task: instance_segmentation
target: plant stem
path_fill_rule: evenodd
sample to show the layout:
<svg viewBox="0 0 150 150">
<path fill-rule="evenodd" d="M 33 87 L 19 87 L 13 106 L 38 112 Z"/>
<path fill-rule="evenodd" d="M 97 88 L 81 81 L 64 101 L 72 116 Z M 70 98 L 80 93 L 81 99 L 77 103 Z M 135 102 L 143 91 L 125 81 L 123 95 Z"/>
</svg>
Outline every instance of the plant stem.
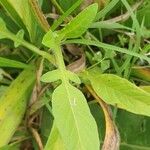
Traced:
<svg viewBox="0 0 150 150">
<path fill-rule="evenodd" d="M 53 56 L 48 53 L 44 51 L 41 51 L 40 49 L 33 45 L 22 39 L 17 38 L 16 35 L 15 35 L 11 33 L 7 34 L 8 33 L 3 32 L 3 36 L 4 35 L 10 39 L 16 42 L 20 43 L 20 45 L 21 45 L 31 50 L 31 51 L 36 53 L 44 58 L 45 58 L 54 65 L 56 65 L 56 63 L 53 57 Z"/>
<path fill-rule="evenodd" d="M 63 74 L 66 74 L 66 69 L 65 64 L 63 59 L 63 55 L 62 55 L 60 43 L 57 43 L 56 41 L 55 49 L 54 47 L 56 61 L 57 63 L 58 68 L 60 71 L 62 75 L 62 83 L 63 81 L 66 85 L 67 81 L 68 83 L 69 81 L 66 75 Z"/>
</svg>

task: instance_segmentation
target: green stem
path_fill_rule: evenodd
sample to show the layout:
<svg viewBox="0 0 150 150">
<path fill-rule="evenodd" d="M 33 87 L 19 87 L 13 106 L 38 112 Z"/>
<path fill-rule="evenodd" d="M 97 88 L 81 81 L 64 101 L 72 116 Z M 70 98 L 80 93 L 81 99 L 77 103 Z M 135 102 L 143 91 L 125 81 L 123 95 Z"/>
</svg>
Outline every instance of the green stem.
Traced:
<svg viewBox="0 0 150 150">
<path fill-rule="evenodd" d="M 20 45 L 21 45 L 31 50 L 31 51 L 36 53 L 46 59 L 54 65 L 56 65 L 55 61 L 53 57 L 53 56 L 48 53 L 44 51 L 42 51 L 35 46 L 22 39 L 17 38 L 16 35 L 15 35 L 11 33 L 8 34 L 3 32 L 3 35 L 8 38 L 16 42 L 20 43 Z"/>
<path fill-rule="evenodd" d="M 69 82 L 69 81 L 66 75 L 65 76 L 66 70 L 65 63 L 64 62 L 62 53 L 60 44 L 56 42 L 54 50 L 55 52 L 55 56 L 58 67 L 58 68 L 60 71 L 62 75 L 62 82 L 66 84 Z"/>
</svg>

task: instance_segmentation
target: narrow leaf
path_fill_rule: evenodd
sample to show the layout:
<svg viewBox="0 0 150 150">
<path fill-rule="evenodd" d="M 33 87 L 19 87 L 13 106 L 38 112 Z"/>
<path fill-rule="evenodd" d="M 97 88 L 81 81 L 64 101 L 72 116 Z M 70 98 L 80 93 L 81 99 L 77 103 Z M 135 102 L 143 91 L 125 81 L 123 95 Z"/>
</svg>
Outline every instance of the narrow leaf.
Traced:
<svg viewBox="0 0 150 150">
<path fill-rule="evenodd" d="M 37 5 L 35 6 L 35 3 L 33 1 L 33 0 L 14 0 L 0 0 L 0 4 L 2 5 L 9 15 L 18 26 L 25 31 L 26 36 L 28 37 L 28 33 L 31 41 L 38 45 L 39 43 L 41 44 L 42 33 L 43 35 L 44 33 L 44 32 L 42 28 L 41 21 L 40 23 L 38 16 L 39 18 L 39 10 L 37 9 Z M 37 10 L 36 13 L 38 14 L 35 14 L 35 9 Z M 35 7 L 33 10 L 33 4 Z M 39 41 L 41 42 L 36 42 Z"/>
<path fill-rule="evenodd" d="M 72 40 L 69 40 L 62 43 L 64 44 L 68 44 L 73 43 L 82 44 L 95 46 L 106 49 L 106 50 L 110 50 L 115 51 L 126 54 L 137 57 L 144 60 L 148 61 L 150 64 L 150 58 L 146 56 L 133 51 L 130 51 L 124 48 L 122 48 L 112 45 L 104 43 L 97 41 L 92 40 L 80 39 L 76 39 Z"/>
<path fill-rule="evenodd" d="M 88 29 L 95 17 L 98 9 L 98 5 L 97 4 L 93 4 L 89 6 L 80 13 L 70 22 L 65 26 L 62 30 L 58 31 L 58 34 L 61 36 L 59 37 L 66 38 L 76 38 L 80 36 Z"/>
<path fill-rule="evenodd" d="M 1 57 L 0 58 L 0 67 L 7 67 L 20 68 L 26 68 L 29 66 L 23 63 L 18 61 L 5 58 Z"/>
<path fill-rule="evenodd" d="M 0 32 L 8 31 L 6 27 L 5 23 L 1 17 L 0 19 Z M 6 36 L 2 34 L 0 34 L 0 39 L 6 38 Z"/>
</svg>

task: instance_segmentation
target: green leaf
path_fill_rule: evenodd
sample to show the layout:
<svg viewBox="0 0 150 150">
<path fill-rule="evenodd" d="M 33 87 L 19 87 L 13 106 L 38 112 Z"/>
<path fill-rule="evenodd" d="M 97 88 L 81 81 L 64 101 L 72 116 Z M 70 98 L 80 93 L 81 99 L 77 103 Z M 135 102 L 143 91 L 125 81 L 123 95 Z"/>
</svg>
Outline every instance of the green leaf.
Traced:
<svg viewBox="0 0 150 150">
<path fill-rule="evenodd" d="M 140 86 L 140 88 L 149 93 L 150 93 L 150 86 Z"/>
<path fill-rule="evenodd" d="M 80 36 L 88 29 L 95 17 L 98 9 L 98 5 L 96 4 L 97 3 L 93 4 L 89 6 L 80 13 L 70 22 L 65 26 L 62 30 L 58 31 L 59 36 L 62 38 L 76 38 Z"/>
<path fill-rule="evenodd" d="M 100 75 L 90 72 L 88 72 L 86 76 L 90 81 L 93 88 L 99 97 L 100 97 L 107 103 L 113 105 L 117 105 L 117 107 L 124 109 L 133 113 L 138 114 L 149 116 L 150 116 L 150 94 L 141 89 L 128 81 L 129 80 L 124 79 L 112 74 L 98 74 Z"/>
<path fill-rule="evenodd" d="M 101 62 L 101 69 L 103 72 L 107 70 L 110 66 L 110 60 L 105 60 Z"/>
<path fill-rule="evenodd" d="M 37 17 L 40 14 L 38 10 L 35 11 L 39 14 L 35 14 L 35 12 L 32 7 L 33 0 L 14 0 L 0 0 L 0 4 L 2 5 L 9 15 L 18 26 L 25 31 L 27 38 L 29 33 L 30 40 L 37 45 L 40 43 L 41 44 L 42 33 L 43 35 L 44 33 L 41 23 Z M 35 6 L 34 8 L 36 9 Z M 39 41 L 41 42 L 36 42 Z"/>
<path fill-rule="evenodd" d="M 1 57 L 0 58 L 0 67 L 7 67 L 20 68 L 26 68 L 29 66 L 23 63 L 18 61 L 5 58 Z"/>
<path fill-rule="evenodd" d="M 102 10 L 97 13 L 96 18 L 95 20 L 99 20 L 107 15 L 107 13 L 111 11 L 115 5 L 120 1 L 118 0 L 113 0 L 111 1 L 109 2 L 111 3 L 107 3 L 109 4 L 102 9 Z"/>
<path fill-rule="evenodd" d="M 17 143 L 13 144 L 7 145 L 1 148 L 0 149 L 1 150 L 19 150 L 21 145 L 20 143 Z"/>
<path fill-rule="evenodd" d="M 128 27 L 115 22 L 99 21 L 101 22 L 96 22 L 91 25 L 90 28 L 99 28 L 104 29 L 102 28 L 107 29 L 112 29 L 110 30 L 115 29 L 124 29 L 134 31 L 133 29 Z"/>
<path fill-rule="evenodd" d="M 24 35 L 24 30 L 19 30 L 17 34 L 16 35 L 17 38 L 22 39 L 23 39 Z M 14 44 L 15 48 L 19 46 L 20 46 L 20 42 L 14 42 Z"/>
<path fill-rule="evenodd" d="M 62 43 L 64 44 L 68 44 L 73 43 L 82 44 L 96 46 L 100 48 L 104 48 L 103 49 L 115 51 L 126 54 L 137 57 L 144 60 L 148 61 L 150 64 L 150 58 L 146 56 L 133 51 L 130 51 L 124 48 L 122 48 L 112 45 L 104 43 L 97 41 L 92 40 L 80 39 L 72 39 L 74 40 L 69 40 Z"/>
<path fill-rule="evenodd" d="M 64 144 L 58 130 L 56 126 L 55 127 L 55 123 L 53 126 L 49 137 L 45 147 L 44 150 L 65 150 Z"/>
<path fill-rule="evenodd" d="M 0 18 L 0 31 L 7 30 L 5 23 L 3 20 L 3 19 Z"/>
<path fill-rule="evenodd" d="M 55 32 L 52 32 L 52 30 L 49 30 L 44 36 L 42 41 L 42 45 L 43 44 L 48 47 L 50 48 L 54 48 L 55 46 L 55 38 L 59 37 L 57 36 L 59 35 Z"/>
<path fill-rule="evenodd" d="M 78 84 L 81 84 L 81 81 L 79 77 L 77 77 L 79 76 L 74 73 L 70 71 L 66 71 L 66 73 L 70 81 L 74 82 Z"/>
<path fill-rule="evenodd" d="M 8 31 L 6 27 L 5 23 L 1 17 L 0 19 L 0 32 Z M 6 38 L 6 36 L 2 34 L 0 34 L 0 39 Z"/>
<path fill-rule="evenodd" d="M 61 71 L 60 73 L 59 69 L 55 69 L 57 70 L 50 71 L 46 73 L 43 75 L 42 75 L 41 80 L 42 82 L 51 83 L 49 82 L 54 82 L 60 79 L 61 77 Z"/>
<path fill-rule="evenodd" d="M 9 143 L 10 140 L 19 124 L 20 124 L 26 109 L 27 103 L 28 100 L 32 90 L 35 80 L 35 69 L 34 67 L 30 67 L 26 69 L 12 82 L 12 83 L 7 89 L 4 94 L 0 97 L 0 131 L 2 131 L 0 135 L 0 147 L 1 147 Z M 21 89 L 20 87 L 21 85 Z"/>
<path fill-rule="evenodd" d="M 120 134 L 121 141 L 120 142 L 120 150 L 150 150 L 150 117 L 143 116 L 134 114 L 120 109 L 118 109 L 116 116 L 115 121 L 119 130 Z M 105 118 L 102 110 L 100 106 L 96 103 L 90 103 L 90 107 L 91 111 L 97 122 L 99 128 L 99 132 L 101 141 L 103 141 L 105 136 Z"/>
<path fill-rule="evenodd" d="M 58 20 L 55 20 L 51 27 L 52 32 L 53 31 L 58 27 L 59 27 L 59 26 L 71 13 L 81 4 L 83 0 L 78 0 L 70 7 L 69 8 L 63 15 L 58 18 Z M 68 3 L 67 2 L 67 4 L 68 4 Z"/>
<path fill-rule="evenodd" d="M 97 127 L 94 119 L 91 114 L 85 98 L 81 92 L 77 89 L 68 83 L 68 84 L 63 83 L 58 87 L 56 88 L 52 96 L 52 100 L 53 112 L 55 120 L 56 125 L 59 131 L 64 143 L 67 150 L 99 150 L 100 143 L 99 142 Z"/>
<path fill-rule="evenodd" d="M 68 0 L 70 1 L 66 0 L 58 0 L 59 3 L 61 7 L 64 11 L 66 11 L 78 0 Z"/>
<path fill-rule="evenodd" d="M 43 75 L 42 74 L 41 81 L 44 82 L 49 83 L 50 82 L 54 82 L 60 79 L 61 79 L 61 73 L 59 69 L 55 69 L 57 70 L 50 71 L 46 73 Z M 81 82 L 78 76 L 74 73 L 70 71 L 66 71 L 64 74 L 66 73 L 66 76 L 73 82 L 80 84 Z"/>
</svg>

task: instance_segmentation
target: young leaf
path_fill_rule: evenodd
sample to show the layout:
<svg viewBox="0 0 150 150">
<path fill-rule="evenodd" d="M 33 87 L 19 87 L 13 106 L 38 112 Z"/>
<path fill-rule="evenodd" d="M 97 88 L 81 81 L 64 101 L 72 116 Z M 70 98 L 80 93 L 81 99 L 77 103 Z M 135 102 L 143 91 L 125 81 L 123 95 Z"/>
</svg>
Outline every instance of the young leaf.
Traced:
<svg viewBox="0 0 150 150">
<path fill-rule="evenodd" d="M 50 71 L 46 73 L 43 75 L 42 74 L 41 81 L 44 82 L 49 83 L 50 82 L 54 82 L 60 79 L 61 79 L 61 73 L 59 69 L 55 69 L 57 70 Z M 79 78 L 75 73 L 68 71 L 65 72 L 67 77 L 73 82 L 80 84 L 81 82 Z"/>
<path fill-rule="evenodd" d="M 149 116 L 150 116 L 150 94 L 141 89 L 128 81 L 129 80 L 124 79 L 112 74 L 99 74 L 98 76 L 98 72 L 96 75 L 91 72 L 88 72 L 88 74 L 86 76 L 90 81 L 93 88 L 99 97 L 100 97 L 107 103 L 113 105 L 117 105 L 117 107 L 124 109 L 133 113 L 138 114 Z"/>
<path fill-rule="evenodd" d="M 0 147 L 4 146 L 4 145 L 8 144 L 12 136 L 16 130 L 16 129 L 20 123 L 25 112 L 26 106 L 27 106 L 27 102 L 31 93 L 35 80 L 35 68 L 30 67 L 26 69 L 12 82 L 12 84 L 8 88 L 5 93 L 1 96 L 0 101 L 0 140 Z M 21 89 L 20 87 L 21 85 Z"/>
<path fill-rule="evenodd" d="M 22 39 L 23 39 L 24 35 L 24 30 L 19 30 L 17 34 L 16 35 L 17 38 Z M 20 44 L 19 42 L 18 42 L 14 42 L 14 44 L 15 48 L 21 45 Z"/>
<path fill-rule="evenodd" d="M 66 73 L 70 81 L 74 82 L 78 84 L 81 84 L 81 81 L 79 77 L 77 77 L 79 76 L 74 73 L 70 71 L 66 71 Z"/>
<path fill-rule="evenodd" d="M 49 82 L 54 82 L 60 79 L 61 79 L 61 71 L 60 73 L 59 69 L 55 69 L 57 70 L 50 71 L 46 73 L 43 75 L 42 75 L 41 80 L 42 82 L 51 83 Z"/>
<path fill-rule="evenodd" d="M 59 37 L 58 36 L 56 32 L 52 32 L 52 30 L 49 30 L 44 36 L 42 41 L 42 45 L 43 44 L 48 47 L 50 48 L 54 48 L 55 46 L 55 38 Z"/>
<path fill-rule="evenodd" d="M 95 17 L 98 9 L 98 5 L 96 4 L 97 3 L 93 4 L 89 6 L 80 13 L 70 22 L 65 26 L 62 30 L 58 31 L 59 36 L 62 38 L 76 38 L 80 36 L 88 29 Z"/>
<path fill-rule="evenodd" d="M 70 84 L 68 82 L 65 86 L 63 82 L 59 87 L 56 88 L 52 96 L 52 100 L 53 112 L 55 120 L 56 125 L 59 131 L 67 150 L 99 150 L 99 145 L 100 147 L 97 129 L 95 121 L 92 115 L 91 114 L 85 98 L 81 92 Z"/>
</svg>

